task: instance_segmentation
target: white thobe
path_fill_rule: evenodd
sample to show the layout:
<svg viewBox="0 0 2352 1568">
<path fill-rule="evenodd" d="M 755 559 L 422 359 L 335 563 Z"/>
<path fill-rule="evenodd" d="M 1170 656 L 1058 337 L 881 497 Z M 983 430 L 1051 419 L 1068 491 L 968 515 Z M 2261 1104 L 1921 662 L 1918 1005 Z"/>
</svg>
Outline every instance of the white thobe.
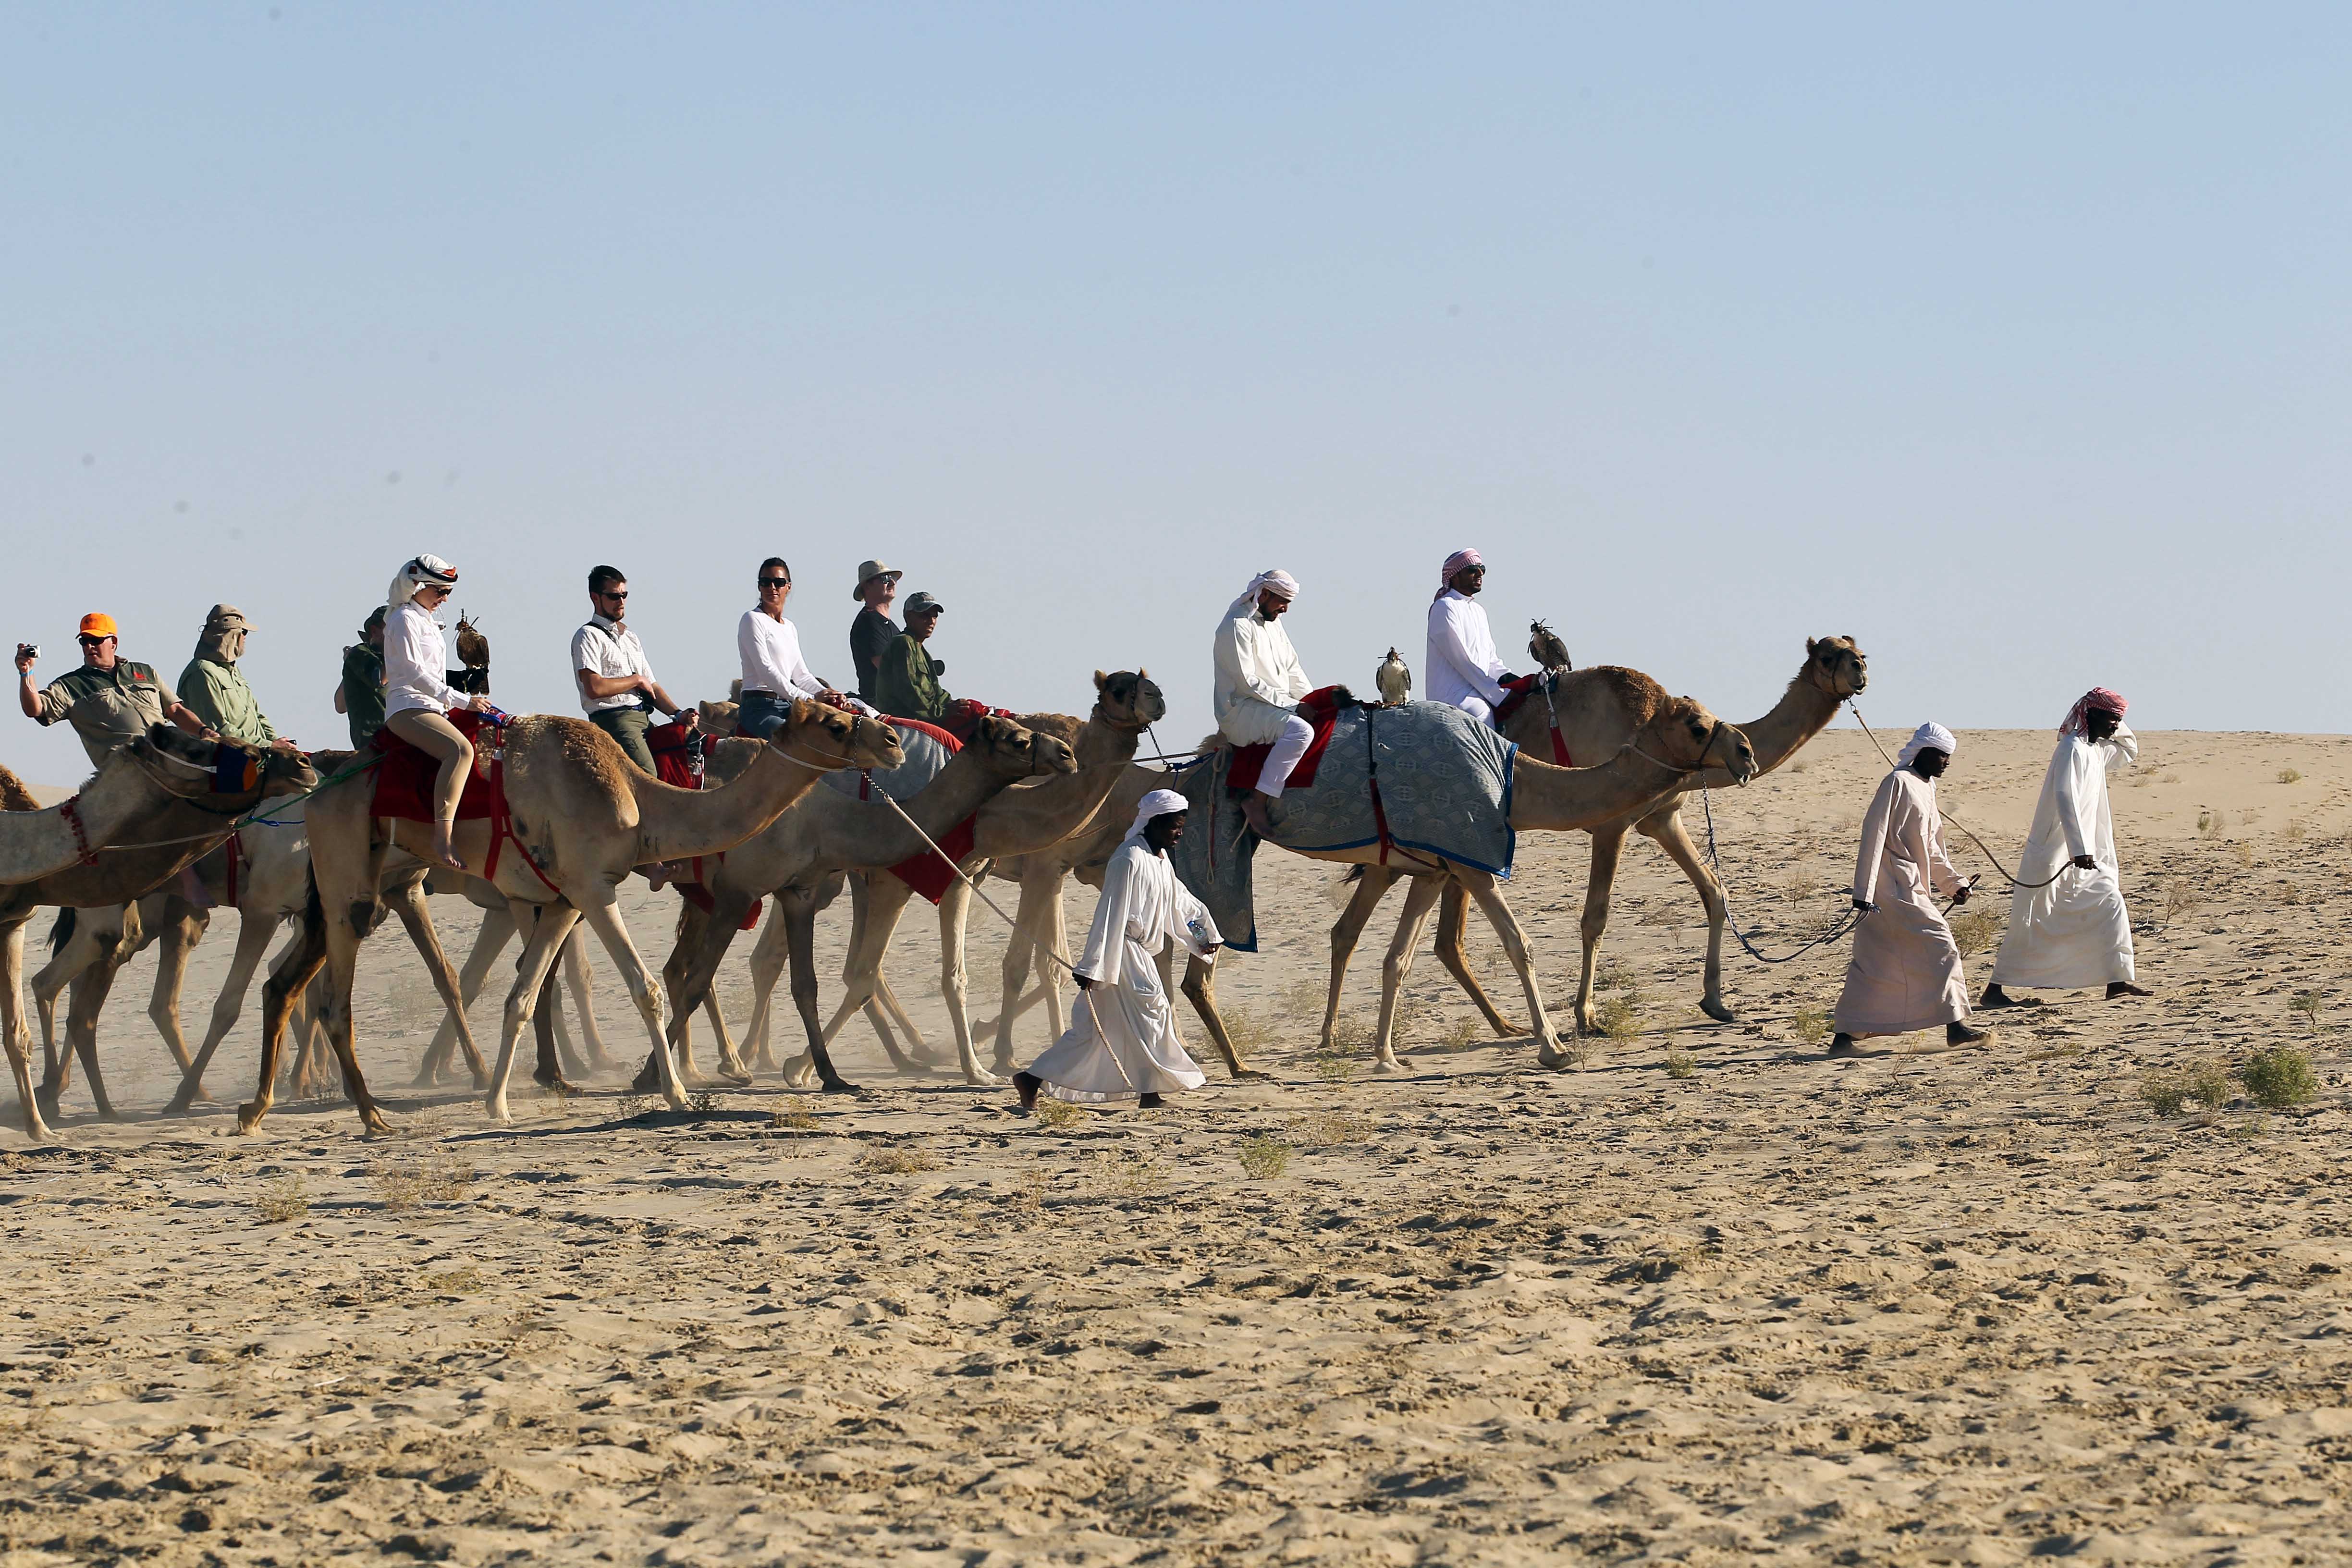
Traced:
<svg viewBox="0 0 2352 1568">
<path fill-rule="evenodd" d="M 1238 744 L 1271 743 L 1281 737 L 1286 719 L 1294 717 L 1295 705 L 1312 689 L 1288 637 L 1278 620 L 1268 620 L 1254 607 L 1248 613 L 1222 622 L 1215 636 L 1213 706 L 1221 731 Z"/>
<path fill-rule="evenodd" d="M 1933 902 L 1933 893 L 1954 894 L 1965 884 L 1945 852 L 1934 783 L 1901 767 L 1884 780 L 1864 820 L 1853 887 L 1853 896 L 1879 906 L 1861 918 L 1832 1025 L 1837 1032 L 1854 1036 L 1899 1034 L 1959 1021 L 1967 1016 L 1968 1005 L 1960 955 L 1943 914 Z"/>
<path fill-rule="evenodd" d="M 1486 611 L 1471 598 L 1450 587 L 1432 603 L 1427 616 L 1426 687 L 1430 700 L 1462 708 L 1487 720 L 1507 695 L 1499 681 L 1507 669 L 1498 658 Z"/>
<path fill-rule="evenodd" d="M 1109 859 L 1086 948 L 1076 970 L 1094 983 L 1080 994 L 1067 1031 L 1027 1068 L 1059 1100 L 1091 1102 L 1197 1089 L 1207 1081 L 1174 1030 L 1173 1012 L 1154 959 L 1172 939 L 1198 957 L 1212 958 L 1221 938 L 1205 907 L 1184 888 L 1166 858 L 1138 839 L 1129 839 Z"/>
<path fill-rule="evenodd" d="M 437 715 L 467 705 L 471 699 L 447 686 L 446 645 L 441 626 L 423 605 L 412 599 L 391 611 L 386 623 L 383 654 L 385 675 L 385 709 L 387 716 L 419 709 Z"/>
<path fill-rule="evenodd" d="M 2021 884 L 2057 878 L 2046 887 L 2014 889 L 2008 929 L 1992 975 L 1993 984 L 2053 989 L 2082 988 L 2136 979 L 2128 913 L 2121 891 L 2108 795 L 2107 773 L 2137 759 L 2137 738 L 2120 723 L 2111 739 L 2099 742 L 2079 735 L 2062 736 L 2050 764 L 2020 868 Z M 2098 865 L 2094 871 L 2076 869 L 2067 864 L 2077 855 L 2091 855 Z"/>
</svg>

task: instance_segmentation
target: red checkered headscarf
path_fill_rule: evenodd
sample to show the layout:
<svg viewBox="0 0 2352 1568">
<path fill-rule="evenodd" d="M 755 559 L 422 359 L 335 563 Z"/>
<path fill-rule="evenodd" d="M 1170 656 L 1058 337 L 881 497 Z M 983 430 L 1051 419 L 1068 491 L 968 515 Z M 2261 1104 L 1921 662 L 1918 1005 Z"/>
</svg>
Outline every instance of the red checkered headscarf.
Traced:
<svg viewBox="0 0 2352 1568">
<path fill-rule="evenodd" d="M 2094 711 L 2109 713 L 2120 721 L 2126 710 L 2126 699 L 2106 688 L 2094 688 L 2084 695 L 2072 708 L 2060 728 L 2061 736 L 2084 734 L 2087 715 Z"/>
</svg>

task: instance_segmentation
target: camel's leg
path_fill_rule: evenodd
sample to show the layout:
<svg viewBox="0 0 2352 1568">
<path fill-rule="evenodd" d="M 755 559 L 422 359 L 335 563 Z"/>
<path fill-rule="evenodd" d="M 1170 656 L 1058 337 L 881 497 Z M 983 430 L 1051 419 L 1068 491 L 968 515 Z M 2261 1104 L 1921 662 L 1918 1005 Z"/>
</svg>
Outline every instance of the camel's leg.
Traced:
<svg viewBox="0 0 2352 1568">
<path fill-rule="evenodd" d="M 26 922 L 19 921 L 0 932 L 0 1047 L 5 1047 L 17 1092 L 27 1137 L 38 1142 L 49 1135 L 32 1083 L 29 1060 L 30 1034 L 23 1005 L 22 978 Z"/>
<path fill-rule="evenodd" d="M 708 1081 L 695 1068 L 691 1040 L 692 1016 L 710 991 L 720 961 L 750 900 L 731 901 L 732 916 L 722 932 L 714 918 L 681 898 L 673 951 L 660 973 L 663 992 L 672 1008 L 667 1022 L 668 1056 L 659 1052 L 650 1056 L 632 1084 L 638 1090 L 652 1090 L 661 1087 L 662 1060 L 674 1059 L 681 1081 L 693 1088 Z M 693 983 L 693 976 L 707 956 L 710 966 L 698 988 Z M 748 1079 L 737 1063 L 739 1081 Z"/>
<path fill-rule="evenodd" d="M 893 876 L 852 874 L 849 879 L 853 910 L 852 932 L 844 969 L 845 995 L 823 1034 L 828 1045 L 834 1042 L 849 1018 L 863 1011 L 872 1024 L 894 1068 L 900 1072 L 927 1071 L 929 1059 L 917 1060 L 901 1052 L 878 998 L 885 984 L 883 970 L 888 946 L 912 892 L 906 883 Z"/>
<path fill-rule="evenodd" d="M 29 982 L 42 1033 L 44 1058 L 44 1081 L 41 1092 L 54 1116 L 57 1099 L 70 1081 L 72 1050 L 57 1033 L 56 1003 L 71 981 L 93 964 L 106 961 L 125 941 L 136 941 L 139 928 L 135 904 L 76 909 L 74 929 Z"/>
<path fill-rule="evenodd" d="M 656 973 L 636 950 L 618 913 L 616 890 L 596 882 L 576 890 L 567 889 L 567 897 L 601 940 L 647 1027 L 663 1093 L 673 1110 L 688 1110 L 684 1088 L 667 1042 L 664 990 Z M 739 921 L 746 903 L 738 903 L 729 919 Z M 722 939 L 733 931 L 731 923 L 717 932 Z M 725 900 L 720 900 L 721 915 L 728 915 Z M 710 966 L 715 972 L 718 957 L 713 956 Z M 692 1003 L 681 998 L 679 1009 Z"/>
<path fill-rule="evenodd" d="M 1240 1058 L 1217 1009 L 1213 984 L 1214 963 L 1188 953 L 1182 989 L 1225 1061 L 1230 1076 L 1236 1080 L 1268 1079 L 1270 1074 L 1248 1067 Z M 1173 944 L 1168 950 L 1172 955 Z"/>
<path fill-rule="evenodd" d="M 580 913 L 568 904 L 557 903 L 530 907 L 511 900 L 517 928 L 529 933 L 505 1007 L 499 1052 L 486 1103 L 490 1120 L 501 1122 L 511 1121 L 507 1096 L 521 1031 L 531 1020 L 557 952 Z"/>
<path fill-rule="evenodd" d="M 590 1070 L 583 1053 L 573 1041 L 572 1029 L 567 1024 L 558 995 L 550 997 L 545 1004 L 544 1011 L 550 1024 L 559 1077 L 585 1079 Z M 575 923 L 572 934 L 567 936 L 564 952 L 560 952 L 557 963 L 550 973 L 563 975 L 565 953 L 571 946 L 572 937 L 584 928 Z"/>
<path fill-rule="evenodd" d="M 478 1049 L 467 1016 L 465 995 L 457 976 L 454 974 L 430 914 L 420 879 L 405 879 L 388 891 L 388 901 L 422 959 L 446 1011 L 444 1026 L 454 1028 L 478 1089 L 487 1083 L 487 1068 Z"/>
<path fill-rule="evenodd" d="M 241 1016 L 243 1002 L 268 945 L 283 924 L 284 916 L 255 912 L 243 915 L 229 973 L 213 1009 L 205 1039 L 183 1077 L 181 1086 L 165 1108 L 164 1115 L 184 1114 L 196 1099 L 206 1098 L 202 1089 L 202 1079 L 218 1047 Z"/>
<path fill-rule="evenodd" d="M 799 889 L 779 891 L 780 914 L 785 919 L 790 957 L 792 994 L 808 1038 L 808 1052 L 824 1092 L 858 1093 L 858 1087 L 841 1077 L 832 1063 L 818 1017 L 817 982 L 814 959 L 814 927 L 817 910 L 814 893 L 803 896 Z"/>
<path fill-rule="evenodd" d="M 1598 1032 L 1593 1003 L 1598 955 L 1609 917 L 1612 888 L 1627 826 L 1621 820 L 1592 830 L 1587 892 L 1580 921 L 1582 946 L 1579 984 L 1574 1011 L 1578 1028 L 1584 1033 Z"/>
<path fill-rule="evenodd" d="M 330 1009 L 330 991 L 322 975 L 304 991 L 289 1026 L 299 1042 L 289 1088 L 291 1097 L 301 1100 L 331 1099 L 343 1091 L 331 1065 L 332 1047 L 327 1022 Z"/>
<path fill-rule="evenodd" d="M 778 1066 L 772 1030 L 774 989 L 789 963 L 788 942 L 783 918 L 772 909 L 754 944 L 750 962 L 753 997 L 751 1012 L 746 1026 L 746 1045 L 756 1066 Z M 787 1078 L 793 1077 L 793 1064 L 782 1064 Z M 775 896 L 779 905 L 784 895 L 781 891 Z"/>
<path fill-rule="evenodd" d="M 253 1132 L 274 1103 L 279 1058 L 289 1018 L 297 998 L 331 960 L 330 925 L 315 894 L 300 919 L 297 938 L 281 954 L 264 987 L 263 1037 L 256 1100 L 239 1108 L 239 1132 Z M 350 937 L 354 952 L 358 938 Z"/>
<path fill-rule="evenodd" d="M 323 1024 L 342 1073 L 344 1091 L 357 1110 L 369 1135 L 387 1135 L 390 1129 L 366 1084 L 356 1057 L 352 999 L 357 953 L 362 942 L 382 921 L 383 910 L 381 884 L 382 850 L 372 846 L 365 884 L 369 897 L 352 900 L 339 919 L 328 922 L 330 984 Z"/>
<path fill-rule="evenodd" d="M 1723 1001 L 1720 987 L 1722 950 L 1728 905 L 1719 882 L 1701 859 L 1676 807 L 1672 811 L 1654 814 L 1636 825 L 1639 830 L 1657 842 L 1683 870 L 1701 897 L 1708 925 L 1708 942 L 1701 1010 L 1718 1022 L 1736 1022 L 1736 1016 Z"/>
<path fill-rule="evenodd" d="M 484 910 L 473 947 L 459 975 L 460 1016 L 478 994 L 494 963 L 514 933 L 513 917 L 504 907 Z M 445 1019 L 429 1047 L 413 1087 L 428 1088 L 437 1084 L 447 1068 L 457 1045 L 460 1031 L 457 1023 Z M 469 1029 L 468 1057 L 476 1074 L 476 1088 L 481 1088 L 486 1069 L 481 1066 L 478 1052 L 471 1048 Z"/>
<path fill-rule="evenodd" d="M 1494 1005 L 1467 963 L 1465 948 L 1465 931 L 1469 895 L 1460 884 L 1447 879 L 1440 900 L 1436 950 L 1441 962 L 1467 994 L 1497 1037 L 1510 1037 L 1519 1032 Z"/>
<path fill-rule="evenodd" d="M 1375 1068 L 1380 1071 L 1396 1071 L 1403 1067 L 1394 1051 L 1394 1023 L 1402 988 L 1410 974 L 1422 931 L 1443 890 L 1445 879 L 1418 875 L 1409 879 L 1406 897 L 1392 942 L 1383 963 L 1382 989 L 1376 1034 Z"/>
<path fill-rule="evenodd" d="M 1327 1003 L 1318 1048 L 1327 1054 L 1332 1051 L 1346 970 L 1356 945 L 1382 898 L 1402 872 L 1383 866 L 1365 866 L 1346 907 L 1330 931 L 1330 963 L 1327 989 Z"/>
<path fill-rule="evenodd" d="M 877 1000 L 881 1009 L 879 1016 L 870 1005 L 867 1016 L 876 1020 L 878 1030 L 881 1017 L 887 1016 L 909 1041 L 910 1047 L 904 1059 L 908 1071 L 927 1072 L 932 1064 L 931 1053 L 924 1037 L 899 999 L 886 973 L 877 974 Z"/>
<path fill-rule="evenodd" d="M 1013 929 L 1003 959 L 1000 1014 L 993 1022 L 993 1065 L 997 1073 L 1010 1073 L 1013 1068 L 1012 1025 L 1022 1010 L 1023 991 L 1027 983 L 1033 955 L 1047 942 L 1046 930 L 1057 909 L 1063 871 L 1058 864 L 1049 862 L 1042 865 L 1024 864 Z M 1045 983 L 1051 986 L 1055 978 L 1050 961 L 1040 966 Z"/>
<path fill-rule="evenodd" d="M 961 879 L 948 887 L 939 906 L 942 967 L 942 993 L 957 1047 L 959 1063 L 969 1086 L 1000 1085 L 1005 1079 L 980 1065 L 966 1011 L 967 972 L 963 949 L 971 899 L 969 888 Z"/>
<path fill-rule="evenodd" d="M 1069 1026 L 1060 975 L 1069 972 L 1067 967 L 1058 967 L 1049 963 L 1042 971 L 1042 984 L 1048 1012 L 1048 1027 L 1052 1040 L 1058 1040 Z M 1053 952 L 1065 966 L 1072 963 L 1061 887 L 1057 882 L 1049 903 L 1049 935 Z"/>
<path fill-rule="evenodd" d="M 113 952 L 73 979 L 68 987 L 69 1001 L 66 1028 L 68 1043 L 83 1064 L 90 1094 L 100 1118 L 108 1121 L 121 1120 L 106 1091 L 97 1049 L 97 1025 L 114 982 L 138 949 L 129 942 L 118 943 Z"/>
<path fill-rule="evenodd" d="M 747 1085 L 751 1080 L 751 1073 L 740 1057 L 715 986 L 707 990 L 703 1000 L 702 1010 L 713 1031 L 720 1059 L 720 1074 L 734 1081 Z"/>
<path fill-rule="evenodd" d="M 571 1085 L 563 1079 L 557 1050 L 555 1017 L 560 1008 L 559 984 L 561 948 L 548 965 L 534 1007 L 532 1020 L 536 1045 L 533 1081 L 542 1087 L 555 1089 L 560 1093 L 571 1091 Z"/>
<path fill-rule="evenodd" d="M 1494 927 L 1508 958 L 1521 980 L 1529 1008 L 1534 1037 L 1538 1044 L 1538 1059 L 1545 1067 L 1559 1067 L 1575 1062 L 1577 1058 L 1560 1050 L 1541 996 L 1530 950 L 1522 930 L 1496 885 L 1492 876 L 1458 868 L 1454 875 L 1465 883 Z"/>
<path fill-rule="evenodd" d="M 147 1012 L 184 1077 L 192 1062 L 180 1020 L 179 1006 L 189 953 L 208 931 L 209 913 L 177 900 L 160 927 L 159 963 Z"/>
<path fill-rule="evenodd" d="M 563 969 L 579 1029 L 582 1035 L 590 1073 L 609 1071 L 616 1065 L 606 1047 L 594 1008 L 593 971 L 587 958 L 587 931 L 584 923 L 575 926 L 563 949 Z"/>
</svg>

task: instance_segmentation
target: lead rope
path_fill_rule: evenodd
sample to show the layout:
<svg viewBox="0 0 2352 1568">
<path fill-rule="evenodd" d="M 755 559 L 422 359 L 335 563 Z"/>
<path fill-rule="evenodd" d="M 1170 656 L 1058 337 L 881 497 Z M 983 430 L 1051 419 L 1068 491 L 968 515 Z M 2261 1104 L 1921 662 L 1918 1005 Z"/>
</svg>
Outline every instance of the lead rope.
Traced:
<svg viewBox="0 0 2352 1568">
<path fill-rule="evenodd" d="M 1788 963 L 1812 949 L 1843 938 L 1857 923 L 1863 911 L 1849 907 L 1829 930 L 1784 956 L 1772 957 L 1760 951 L 1731 915 L 1727 879 L 1719 860 L 1712 816 L 1710 793 L 1702 786 L 1701 793 L 1706 836 L 1706 850 L 1709 865 L 1725 897 L 1727 925 L 1749 956 L 1765 964 Z"/>
<path fill-rule="evenodd" d="M 2010 876 L 2000 857 L 1994 853 L 1974 831 L 1946 810 L 1939 799 L 1937 805 L 1939 817 L 1960 830 L 1987 858 L 2011 889 L 2033 890 L 2052 885 L 2069 869 L 2074 869 L 2070 860 L 2063 862 L 2051 877 L 2036 882 L 2025 882 Z M 1856 705 L 1848 698 L 1846 704 L 1864 731 L 1891 768 L 1898 765 L 1863 719 Z"/>
<path fill-rule="evenodd" d="M 879 799 L 896 812 L 970 891 L 1001 918 L 1017 933 L 1020 928 L 1013 917 L 1003 910 L 920 826 L 887 791 L 877 792 Z M 1042 942 L 1033 943 L 1038 952 L 1060 965 L 1075 978 L 1077 973 L 1073 964 Z"/>
</svg>

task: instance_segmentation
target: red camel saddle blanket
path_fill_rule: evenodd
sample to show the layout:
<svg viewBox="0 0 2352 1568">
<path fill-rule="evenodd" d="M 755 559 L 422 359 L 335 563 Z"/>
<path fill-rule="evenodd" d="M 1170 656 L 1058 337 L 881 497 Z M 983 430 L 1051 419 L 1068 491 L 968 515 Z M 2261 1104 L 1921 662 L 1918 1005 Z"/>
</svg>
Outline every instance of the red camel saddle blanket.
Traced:
<svg viewBox="0 0 2352 1568">
<path fill-rule="evenodd" d="M 388 726 L 378 731 L 371 745 L 383 759 L 374 771 L 374 790 L 371 810 L 375 816 L 418 822 L 432 822 L 435 788 L 440 761 L 402 738 Z M 457 816 L 461 820 L 488 818 L 496 813 L 496 795 L 483 770 L 486 764 L 485 742 L 478 736 L 486 716 L 459 710 L 447 715 L 451 722 L 477 746 L 476 762 L 467 779 Z"/>
<path fill-rule="evenodd" d="M 1312 690 L 1297 704 L 1301 717 L 1306 718 L 1313 728 L 1313 738 L 1290 774 L 1288 787 L 1304 788 L 1312 785 L 1330 741 L 1339 711 L 1336 685 Z M 1226 788 L 1237 795 L 1255 788 L 1264 764 L 1272 749 L 1271 742 L 1234 747 L 1225 780 Z"/>
<path fill-rule="evenodd" d="M 704 784 L 704 758 L 701 734 L 680 721 L 648 728 L 644 737 L 656 764 L 656 775 L 661 782 L 680 788 L 699 790 Z"/>
<path fill-rule="evenodd" d="M 1508 694 L 1496 710 L 1496 721 L 1498 728 L 1512 719 L 1521 706 L 1546 694 L 1554 677 L 1543 672 L 1517 678 L 1504 684 Z M 1550 760 L 1556 766 L 1575 766 L 1555 716 L 1549 729 Z"/>
</svg>

